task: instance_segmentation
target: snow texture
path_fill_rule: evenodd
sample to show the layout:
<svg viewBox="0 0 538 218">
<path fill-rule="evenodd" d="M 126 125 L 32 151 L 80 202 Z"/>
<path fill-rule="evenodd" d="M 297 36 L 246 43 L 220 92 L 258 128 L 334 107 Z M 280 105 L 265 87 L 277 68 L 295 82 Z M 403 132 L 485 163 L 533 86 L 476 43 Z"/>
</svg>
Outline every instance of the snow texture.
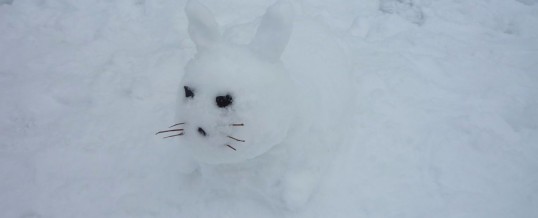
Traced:
<svg viewBox="0 0 538 218">
<path fill-rule="evenodd" d="M 290 8 L 269 13 L 284 20 L 267 21 L 265 13 L 276 1 L 200 0 L 189 16 L 187 1 L 103 0 L 0 0 L 0 114 L 0 217 L 415 217 L 513 217 L 532 218 L 538 216 L 538 26 L 538 2 L 534 0 L 378 0 L 364 1 L 342 0 L 291 0 Z M 204 125 L 242 121 L 246 126 L 226 130 L 251 143 L 250 135 L 256 135 L 255 151 L 242 153 L 238 146 L 233 163 L 205 163 L 187 147 L 195 131 L 187 128 L 183 137 L 163 139 L 154 133 L 178 121 L 186 85 L 192 85 L 195 95 L 191 102 L 201 101 L 186 120 Z M 229 120 L 219 117 L 219 109 L 207 103 L 229 92 L 234 98 L 230 112 L 242 120 Z M 289 26 L 291 8 L 294 13 L 289 41 L 282 46 L 283 37 L 257 38 L 287 30 L 279 22 Z M 188 30 L 193 15 L 208 29 Z M 290 99 L 263 101 L 259 96 L 274 96 L 285 92 Z M 272 79 L 289 82 L 289 86 L 271 85 Z M 274 109 L 280 111 L 264 118 L 258 116 Z M 223 152 L 235 152 L 224 146 L 219 146 Z M 195 73 L 202 69 L 216 69 L 210 72 Z M 271 139 L 288 145 L 268 143 Z M 206 128 L 210 135 L 217 126 Z M 252 70 L 250 74 L 232 68 Z M 268 127 L 256 129 L 257 122 Z"/>
</svg>

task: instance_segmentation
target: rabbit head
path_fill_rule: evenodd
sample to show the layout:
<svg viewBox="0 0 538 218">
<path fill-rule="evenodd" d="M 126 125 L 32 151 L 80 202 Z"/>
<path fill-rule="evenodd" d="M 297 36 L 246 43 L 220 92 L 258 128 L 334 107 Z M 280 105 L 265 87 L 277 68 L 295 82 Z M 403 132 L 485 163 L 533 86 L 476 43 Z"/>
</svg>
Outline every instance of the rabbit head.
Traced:
<svg viewBox="0 0 538 218">
<path fill-rule="evenodd" d="M 279 2 L 270 7 L 263 17 L 254 39 L 249 45 L 235 45 L 224 41 L 220 34 L 218 25 L 210 11 L 204 5 L 194 0 L 190 0 L 186 6 L 186 13 L 189 21 L 188 32 L 197 49 L 196 56 L 185 66 L 185 74 L 181 81 L 178 95 L 177 120 L 177 128 L 181 130 L 181 142 L 197 161 L 211 164 L 240 162 L 259 156 L 284 140 L 290 128 L 294 114 L 294 100 L 293 82 L 280 61 L 280 57 L 290 37 L 292 28 L 292 6 L 286 2 Z"/>
</svg>

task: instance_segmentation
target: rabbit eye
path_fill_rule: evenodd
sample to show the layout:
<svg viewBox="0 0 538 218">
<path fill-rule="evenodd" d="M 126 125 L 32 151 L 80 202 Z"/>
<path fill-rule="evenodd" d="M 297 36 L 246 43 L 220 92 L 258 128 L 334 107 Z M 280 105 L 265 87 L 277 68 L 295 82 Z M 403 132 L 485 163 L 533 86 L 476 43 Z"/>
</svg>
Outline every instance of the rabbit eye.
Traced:
<svg viewBox="0 0 538 218">
<path fill-rule="evenodd" d="M 224 96 L 217 96 L 216 99 L 216 103 L 218 107 L 223 108 L 228 106 L 232 104 L 233 100 L 232 97 L 228 94 Z"/>
<path fill-rule="evenodd" d="M 194 97 L 194 93 L 193 93 L 192 89 L 187 86 L 184 86 L 185 96 L 187 98 L 192 98 Z"/>
</svg>

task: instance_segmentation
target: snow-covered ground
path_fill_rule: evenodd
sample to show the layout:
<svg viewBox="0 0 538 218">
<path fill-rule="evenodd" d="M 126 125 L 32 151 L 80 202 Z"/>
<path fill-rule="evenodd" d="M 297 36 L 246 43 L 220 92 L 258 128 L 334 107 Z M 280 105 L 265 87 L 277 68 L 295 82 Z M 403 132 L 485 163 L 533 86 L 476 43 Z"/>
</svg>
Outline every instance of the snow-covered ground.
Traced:
<svg viewBox="0 0 538 218">
<path fill-rule="evenodd" d="M 309 21 L 313 26 L 296 26 L 295 35 L 326 35 L 329 41 L 288 45 L 308 51 L 325 51 L 332 56 L 344 56 L 352 71 L 355 99 L 348 100 L 357 107 L 349 117 L 357 126 L 337 155 L 309 203 L 302 209 L 294 211 L 273 207 L 253 198 L 219 196 L 209 199 L 200 197 L 200 193 L 180 185 L 188 183 L 182 175 L 179 158 L 183 152 L 174 140 L 165 141 L 153 134 L 174 119 L 177 86 L 186 63 L 195 53 L 195 46 L 188 37 L 184 1 L 107 0 L 0 0 L 0 193 L 0 217 L 399 217 L 510 217 L 527 218 L 538 217 L 538 0 L 364 0 L 292 0 L 298 19 Z M 235 42 L 248 42 L 262 14 L 274 1 L 200 0 L 213 11 L 227 38 Z M 327 50 L 327 43 L 339 44 L 341 50 Z M 297 57 L 284 52 L 284 64 Z M 314 67 L 327 63 L 311 63 Z"/>
</svg>

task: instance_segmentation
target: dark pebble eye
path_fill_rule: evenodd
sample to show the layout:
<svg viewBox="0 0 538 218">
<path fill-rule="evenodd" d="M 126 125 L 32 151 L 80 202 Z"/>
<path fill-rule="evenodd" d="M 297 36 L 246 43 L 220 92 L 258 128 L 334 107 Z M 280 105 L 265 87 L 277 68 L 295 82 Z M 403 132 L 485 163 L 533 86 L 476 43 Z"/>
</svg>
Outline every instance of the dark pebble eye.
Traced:
<svg viewBox="0 0 538 218">
<path fill-rule="evenodd" d="M 223 108 L 228 106 L 231 105 L 233 100 L 231 96 L 228 94 L 229 95 L 221 96 L 217 96 L 216 99 L 217 106 Z"/>
<path fill-rule="evenodd" d="M 192 98 L 194 97 L 194 93 L 193 92 L 188 86 L 184 86 L 185 96 L 187 98 Z"/>
</svg>

